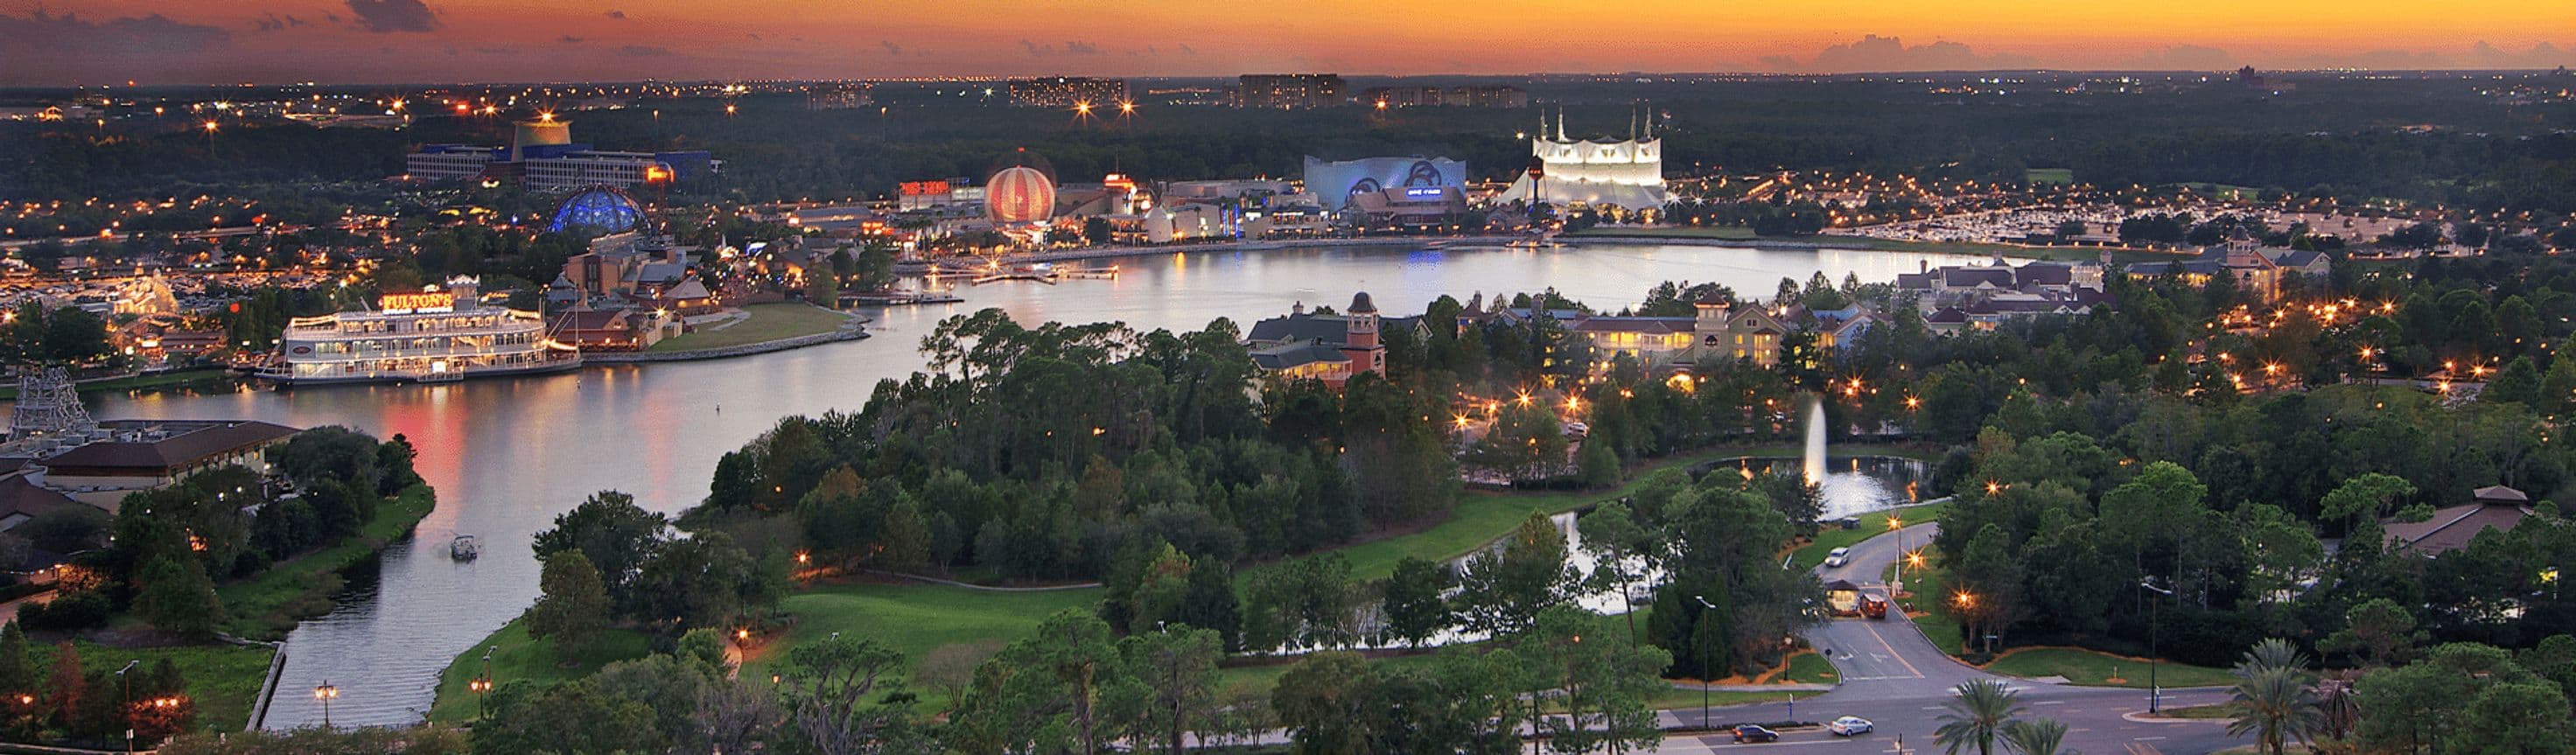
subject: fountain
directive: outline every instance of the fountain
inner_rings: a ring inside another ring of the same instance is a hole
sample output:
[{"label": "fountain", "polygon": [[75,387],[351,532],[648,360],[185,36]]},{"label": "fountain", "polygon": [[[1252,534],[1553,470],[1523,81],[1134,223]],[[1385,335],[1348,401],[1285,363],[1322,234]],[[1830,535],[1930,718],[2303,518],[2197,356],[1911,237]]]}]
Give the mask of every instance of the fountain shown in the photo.
[{"label": "fountain", "polygon": [[1810,404],[1806,422],[1803,473],[1804,480],[1811,485],[1820,485],[1824,481],[1827,461],[1826,454],[1826,417],[1820,396],[1810,395]]}]

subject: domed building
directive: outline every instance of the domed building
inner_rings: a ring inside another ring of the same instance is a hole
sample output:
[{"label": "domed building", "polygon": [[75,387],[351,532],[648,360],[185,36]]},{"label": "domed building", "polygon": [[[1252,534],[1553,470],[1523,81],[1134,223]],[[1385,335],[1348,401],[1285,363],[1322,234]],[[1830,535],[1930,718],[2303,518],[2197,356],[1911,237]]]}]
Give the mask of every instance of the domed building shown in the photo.
[{"label": "domed building", "polygon": [[1025,164],[1002,169],[988,178],[986,191],[987,217],[997,224],[1018,224],[1043,223],[1053,217],[1056,203],[1056,186],[1054,180],[1037,168]]},{"label": "domed building", "polygon": [[639,203],[624,191],[605,185],[597,185],[581,190],[566,198],[553,214],[549,227],[552,232],[570,232],[592,235],[614,234],[637,229],[643,225],[644,213]]}]

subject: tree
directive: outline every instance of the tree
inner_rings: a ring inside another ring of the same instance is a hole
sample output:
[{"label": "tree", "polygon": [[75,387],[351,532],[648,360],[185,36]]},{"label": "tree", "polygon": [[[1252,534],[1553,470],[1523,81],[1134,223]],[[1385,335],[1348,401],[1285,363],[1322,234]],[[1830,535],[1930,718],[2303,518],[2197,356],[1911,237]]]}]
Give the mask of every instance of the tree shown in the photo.
[{"label": "tree", "polygon": [[1671,663],[1672,656],[1659,648],[1598,640],[1599,616],[1572,605],[1559,604],[1542,611],[1528,629],[1510,639],[1515,663],[1528,671],[1522,690],[1534,700],[1549,696],[1565,708],[1565,715],[1540,718],[1540,726],[1558,752],[1582,753],[1605,747],[1615,752],[1630,748],[1651,748],[1662,736],[1649,700],[1666,686],[1655,673]]},{"label": "tree", "polygon": [[2451,722],[2450,734],[2443,748],[2444,752],[2521,755],[2560,755],[2576,748],[2576,724],[2571,724],[2568,715],[2568,699],[2555,685],[2531,682],[2514,682],[2491,685],[2477,692],[2458,719]]},{"label": "tree", "polygon": [[29,654],[29,644],[25,634],[16,621],[12,620],[0,629],[0,698],[38,691],[39,674]]},{"label": "tree", "polygon": [[1993,745],[2009,721],[2022,712],[2017,692],[2008,689],[2001,681],[1978,680],[1961,684],[1954,691],[1953,697],[1944,703],[1941,724],[1935,731],[1936,743],[1943,745],[1950,755],[1972,746],[1979,755],[1993,755]]},{"label": "tree", "polygon": [[[790,650],[781,676],[782,696],[790,710],[790,723],[808,746],[821,755],[850,755],[876,751],[875,745],[909,738],[909,720],[892,693],[899,689],[895,675],[903,660],[901,654],[870,639],[846,637],[836,632],[825,640],[800,644]],[[882,693],[885,699],[871,702]]]},{"label": "tree", "polygon": [[571,510],[554,517],[554,527],[536,534],[533,547],[536,556],[543,560],[566,550],[579,550],[596,571],[612,600],[620,607],[635,606],[637,597],[632,587],[645,561],[667,538],[668,521],[661,515],[643,510],[629,494],[606,489],[591,496]]},{"label": "tree", "polygon": [[1609,443],[1586,441],[1576,453],[1577,477],[1582,486],[1593,488],[1606,488],[1618,483],[1621,471],[1619,459]]},{"label": "tree", "polygon": [[2282,755],[2286,739],[2295,738],[2304,744],[2321,725],[2322,713],[2302,671],[2295,667],[2256,666],[2240,677],[2231,690],[2229,734],[2233,737],[2255,732],[2262,752],[2272,755]]},{"label": "tree", "polygon": [[1577,526],[1583,549],[1594,557],[1596,566],[1588,581],[1597,589],[1615,590],[1622,599],[1622,611],[1631,645],[1637,641],[1633,600],[1635,582],[1644,576],[1641,569],[1655,538],[1640,525],[1625,503],[1614,502],[1604,504],[1577,519]]},{"label": "tree", "polygon": [[54,654],[54,663],[45,687],[44,709],[49,712],[54,722],[59,725],[68,725],[82,705],[89,686],[78,651],[70,641],[57,643]]},{"label": "tree", "polygon": [[1337,651],[1310,654],[1283,674],[1272,692],[1271,705],[1278,715],[1278,723],[1287,729],[1294,753],[1301,755],[1332,755],[1370,751],[1368,722],[1377,718],[1366,706],[1378,678],[1377,669],[1355,653]]},{"label": "tree", "polygon": [[1147,695],[1145,686],[1127,673],[1108,624],[1090,613],[1071,608],[1045,619],[1030,636],[1013,643],[977,670],[976,681],[955,719],[969,751],[1045,751],[1098,752],[1102,745],[1125,735],[1123,723],[1131,722]]},{"label": "tree", "polygon": [[949,711],[954,711],[974,681],[975,669],[1000,651],[1003,645],[999,640],[978,640],[969,642],[943,644],[930,650],[916,664],[910,676],[909,682],[944,696]]},{"label": "tree", "polygon": [[140,591],[135,600],[135,607],[139,615],[156,628],[196,639],[210,638],[223,617],[222,602],[204,568],[196,559],[183,556],[155,555],[148,558],[135,573],[134,580]]},{"label": "tree", "polygon": [[2025,610],[2023,564],[2011,551],[2011,536],[1998,524],[1988,523],[1978,530],[1963,553],[1950,564],[1956,598],[1941,603],[1960,618],[1971,635],[1997,636],[2020,618]]},{"label": "tree", "polygon": [[528,632],[532,638],[553,640],[558,654],[571,655],[585,648],[608,624],[610,606],[608,596],[598,573],[579,550],[566,550],[544,557],[540,581],[541,595],[527,611]]},{"label": "tree", "polygon": [[2426,634],[2416,628],[2416,618],[2402,606],[2387,598],[2374,598],[2347,610],[2346,626],[2327,636],[2320,644],[2320,648],[2333,652],[2351,651],[2361,656],[2362,664],[2376,666],[2388,665],[2403,660],[2403,655],[2425,639]]},{"label": "tree", "polygon": [[807,302],[816,306],[829,307],[837,307],[840,284],[838,276],[827,268],[817,267],[806,271],[803,293]]},{"label": "tree", "polygon": [[2064,737],[2070,728],[2065,724],[2051,719],[2012,720],[2003,726],[2000,734],[2008,750],[2019,755],[2059,755]]},{"label": "tree", "polygon": [[1443,596],[1454,583],[1454,576],[1448,568],[1438,563],[1413,556],[1407,556],[1397,562],[1392,573],[1380,591],[1389,634],[1415,647],[1453,624],[1454,618]]},{"label": "tree", "polygon": [[1570,593],[1577,577],[1566,565],[1565,537],[1547,515],[1535,512],[1522,522],[1499,552],[1488,551],[1470,559],[1461,576],[1457,610],[1466,629],[1497,635],[1510,634],[1527,628],[1544,608],[1562,603]]},{"label": "tree", "polygon": [[1216,664],[1223,654],[1221,640],[1214,631],[1185,627],[1133,634],[1119,642],[1119,651],[1128,675],[1140,680],[1149,692],[1135,727],[1138,743],[1147,750],[1177,755],[1187,753],[1187,735],[1213,730],[1220,712],[1215,680]]},{"label": "tree", "polygon": [[2392,502],[2414,494],[2417,488],[2403,478],[2383,473],[2371,472],[2348,479],[2327,494],[2320,503],[2320,519],[2350,521],[2361,518],[2381,516]]},{"label": "tree", "polygon": [[659,752],[669,747],[656,724],[653,710],[640,701],[602,692],[588,679],[542,686],[525,680],[507,683],[491,694],[493,713],[491,720],[475,726],[471,734],[475,752],[550,752],[568,755],[608,755],[612,753]]}]

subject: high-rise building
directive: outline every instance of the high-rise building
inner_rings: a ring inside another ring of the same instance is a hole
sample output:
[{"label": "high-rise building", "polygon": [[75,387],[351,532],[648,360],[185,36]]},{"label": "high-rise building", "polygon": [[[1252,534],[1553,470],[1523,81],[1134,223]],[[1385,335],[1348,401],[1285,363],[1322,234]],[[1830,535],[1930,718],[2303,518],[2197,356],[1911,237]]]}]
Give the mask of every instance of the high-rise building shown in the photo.
[{"label": "high-rise building", "polygon": [[566,122],[549,118],[518,123],[510,147],[487,147],[447,144],[428,145],[406,157],[406,175],[413,180],[430,181],[470,180],[480,177],[517,180],[533,191],[564,192],[602,184],[628,190],[649,183],[686,181],[721,172],[722,163],[703,150],[652,153],[593,150],[588,144],[572,142]]},{"label": "high-rise building", "polygon": [[468,180],[479,176],[493,163],[503,158],[505,148],[450,144],[431,144],[406,157],[406,174],[414,180],[435,181]]},{"label": "high-rise building", "polygon": [[1345,82],[1336,74],[1247,74],[1241,76],[1234,92],[1234,103],[1237,107],[1265,109],[1306,109],[1328,107],[1341,104],[1345,101]]},{"label": "high-rise building", "polygon": [[1060,77],[1010,80],[1007,84],[1010,104],[1015,107],[1072,108],[1083,105],[1106,108],[1129,101],[1127,80],[1110,78]]}]

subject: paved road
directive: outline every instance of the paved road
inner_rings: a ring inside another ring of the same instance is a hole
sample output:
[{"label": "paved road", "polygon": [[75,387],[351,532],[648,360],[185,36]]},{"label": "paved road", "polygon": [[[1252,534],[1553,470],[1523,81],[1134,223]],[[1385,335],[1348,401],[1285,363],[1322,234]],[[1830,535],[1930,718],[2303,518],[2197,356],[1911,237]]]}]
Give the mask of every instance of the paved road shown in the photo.
[{"label": "paved road", "polygon": [[[1885,622],[1854,619],[1829,621],[1806,632],[1807,641],[1820,650],[1829,649],[1842,682],[1834,691],[1803,701],[1717,708],[1702,722],[1697,708],[1664,713],[1667,724],[1793,720],[1826,721],[1847,714],[1874,721],[1877,732],[1848,740],[1818,731],[1788,731],[1777,744],[1735,745],[1726,737],[1676,736],[1665,739],[1663,752],[1706,753],[1757,748],[1783,748],[1802,753],[1895,754],[1901,736],[1904,754],[1937,750],[1932,738],[1952,689],[1971,680],[1996,679],[2017,691],[2028,716],[2052,718],[2070,725],[2065,747],[2095,755],[2197,755],[2247,743],[2227,735],[2223,721],[2137,720],[2149,705],[2146,690],[2058,685],[1990,674],[1958,662],[1934,646],[1913,623],[1894,613]],[[1844,579],[1869,589],[1884,590],[1887,567],[1899,554],[1899,535],[1883,534],[1852,546],[1847,566],[1815,570],[1823,580]],[[2170,708],[2226,701],[2224,690],[2168,690],[2162,702]],[[1900,534],[1906,548],[1919,548],[1939,532],[1935,523],[1905,527]]]}]

